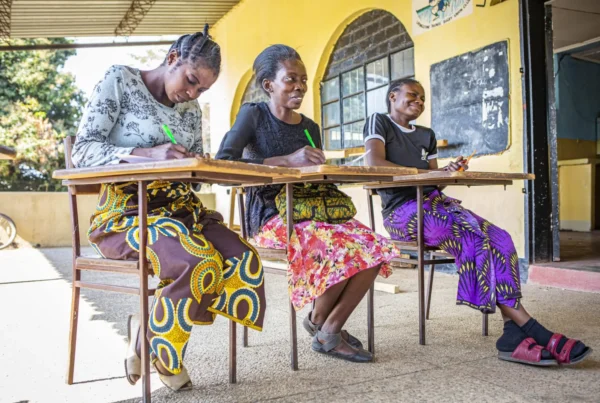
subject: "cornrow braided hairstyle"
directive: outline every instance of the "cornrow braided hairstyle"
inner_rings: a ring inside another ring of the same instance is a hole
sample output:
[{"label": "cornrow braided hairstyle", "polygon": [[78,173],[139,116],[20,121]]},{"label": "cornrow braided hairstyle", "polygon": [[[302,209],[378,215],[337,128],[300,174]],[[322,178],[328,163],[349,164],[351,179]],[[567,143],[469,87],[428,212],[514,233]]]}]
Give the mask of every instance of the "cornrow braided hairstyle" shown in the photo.
[{"label": "cornrow braided hairstyle", "polygon": [[199,64],[212,70],[218,76],[221,65],[221,55],[219,45],[214,42],[208,32],[209,25],[207,23],[204,28],[203,32],[198,32],[181,36],[172,44],[162,65],[167,65],[168,55],[175,51],[177,52],[178,60],[175,69],[185,62],[189,63],[193,65]]},{"label": "cornrow braided hairstyle", "polygon": [[282,62],[289,60],[296,60],[301,61],[300,55],[298,54],[296,50],[286,45],[276,44],[264,49],[256,58],[253,64],[253,69],[256,79],[256,84],[268,95],[267,91],[263,85],[263,80],[274,80]]},{"label": "cornrow braided hairstyle", "polygon": [[422,84],[418,81],[412,78],[401,78],[403,79],[398,79],[391,82],[388,88],[388,90],[386,94],[386,103],[388,111],[388,114],[391,110],[391,105],[389,97],[389,95],[402,87],[402,86],[416,84],[420,85]]}]

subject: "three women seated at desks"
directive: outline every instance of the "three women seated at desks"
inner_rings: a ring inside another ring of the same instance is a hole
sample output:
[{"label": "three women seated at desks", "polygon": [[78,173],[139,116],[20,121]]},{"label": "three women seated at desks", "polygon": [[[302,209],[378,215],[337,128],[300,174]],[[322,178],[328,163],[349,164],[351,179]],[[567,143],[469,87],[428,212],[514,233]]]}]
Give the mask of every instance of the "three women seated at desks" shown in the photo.
[{"label": "three women seated at desks", "polygon": [[[160,283],[153,302],[146,335],[139,335],[139,317],[132,315],[129,321],[129,348],[125,362],[128,382],[135,384],[141,375],[140,337],[148,338],[154,365],[162,382],[175,391],[193,386],[183,364],[186,347],[194,324],[211,324],[218,314],[256,330],[262,329],[266,306],[262,263],[253,245],[223,226],[221,214],[205,209],[187,183],[158,181],[148,184],[148,239],[147,254]],[[362,342],[342,328],[379,273],[385,277],[391,275],[390,261],[401,254],[391,241],[377,234],[353,218],[355,210],[351,200],[333,185],[295,186],[293,192],[306,197],[294,199],[294,232],[288,246],[285,219],[285,187],[275,185],[249,188],[247,195],[245,223],[256,246],[287,249],[289,294],[293,305],[297,310],[312,302],[314,307],[302,324],[312,337],[311,348],[316,352],[355,362],[371,362],[374,356],[363,348]],[[112,66],[97,85],[83,115],[72,154],[76,168],[120,163],[123,155],[147,156],[154,159],[205,158],[202,146],[201,113],[196,99],[217,81],[221,63],[220,48],[205,31],[180,37],[170,48],[162,65],[148,72],[125,66]],[[528,316],[520,302],[521,297],[516,254],[508,234],[460,206],[459,202],[444,195],[438,188],[426,189],[426,242],[456,255],[459,271],[459,302],[490,313],[498,306],[506,319],[504,335],[498,340],[498,351],[510,353],[530,336],[535,340],[542,364],[581,361],[591,350],[579,342],[553,335]],[[234,124],[222,142],[216,158],[287,167],[317,165],[325,162],[319,127],[312,119],[296,112],[307,92],[307,73],[299,54],[287,45],[274,45],[264,50],[253,63],[257,82],[269,97],[269,102],[243,105]],[[418,82],[403,80],[389,87],[390,115],[374,115],[366,122],[365,133],[369,164],[437,169],[435,134],[429,129],[408,124],[423,112],[424,92]],[[137,185],[133,182],[103,185],[88,234],[91,244],[106,259],[138,259]],[[411,191],[388,190],[382,194],[386,227],[394,239],[414,240],[415,201]],[[312,203],[324,195],[335,198],[339,207],[330,215],[322,214],[322,205]],[[464,165],[459,160],[445,168],[453,171]],[[174,139],[161,129],[166,124]]]}]

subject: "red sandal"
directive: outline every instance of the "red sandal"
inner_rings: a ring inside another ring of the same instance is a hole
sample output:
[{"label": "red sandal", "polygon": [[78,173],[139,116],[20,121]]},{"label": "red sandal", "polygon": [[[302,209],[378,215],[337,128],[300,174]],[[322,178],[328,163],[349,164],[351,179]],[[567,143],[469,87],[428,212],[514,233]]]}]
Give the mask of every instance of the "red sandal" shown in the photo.
[{"label": "red sandal", "polygon": [[560,333],[555,333],[550,339],[546,348],[553,356],[559,364],[564,365],[573,365],[578,363],[582,361],[592,352],[591,348],[586,346],[582,354],[581,354],[573,360],[570,359],[570,355],[572,350],[575,345],[579,340],[566,338],[568,339],[563,346],[561,351],[558,354],[557,349],[560,341],[563,337],[567,338]]},{"label": "red sandal", "polygon": [[554,366],[558,365],[557,360],[553,359],[542,359],[542,352],[544,349],[540,344],[539,346],[533,338],[529,337],[522,341],[513,352],[498,352],[498,358],[502,360],[536,366]]}]

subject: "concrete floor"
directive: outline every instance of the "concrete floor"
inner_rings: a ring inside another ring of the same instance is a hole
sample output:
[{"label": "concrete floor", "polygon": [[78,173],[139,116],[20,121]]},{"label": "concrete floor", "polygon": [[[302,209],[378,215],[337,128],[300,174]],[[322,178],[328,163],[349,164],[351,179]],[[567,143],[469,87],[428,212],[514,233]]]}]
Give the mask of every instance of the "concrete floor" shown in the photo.
[{"label": "concrete floor", "polygon": [[561,261],[552,264],[553,267],[592,271],[600,273],[600,231],[584,232],[561,231],[560,236],[560,243]]},{"label": "concrete floor", "polygon": [[[427,346],[418,345],[416,276],[413,270],[398,270],[387,282],[399,284],[401,294],[376,293],[376,362],[369,364],[353,364],[317,355],[309,349],[310,338],[299,325],[299,372],[290,371],[289,363],[287,292],[284,277],[268,274],[266,278],[268,306],[264,332],[250,332],[250,347],[238,349],[238,385],[227,383],[227,321],[220,317],[212,327],[194,327],[185,362],[195,386],[192,391],[174,394],[163,387],[156,376],[152,377],[153,402],[240,402],[263,401],[295,402],[308,401],[358,402],[370,401],[475,402],[598,402],[600,394],[600,360],[597,352],[577,367],[542,369],[499,361],[496,357],[495,343],[503,325],[499,315],[490,316],[490,337],[480,336],[480,314],[470,308],[454,305],[457,276],[436,275],[431,317],[428,323]],[[130,387],[124,378],[123,367],[127,315],[137,310],[137,298],[120,294],[85,291],[81,306],[75,385],[67,386],[65,381],[70,294],[70,249],[21,249],[0,251],[0,305],[3,311],[0,326],[0,402],[139,402],[140,386]],[[600,346],[600,295],[524,285],[524,306],[549,328],[581,339],[598,350]],[[346,328],[366,342],[366,305],[362,303]],[[297,315],[300,321],[306,310]]]}]

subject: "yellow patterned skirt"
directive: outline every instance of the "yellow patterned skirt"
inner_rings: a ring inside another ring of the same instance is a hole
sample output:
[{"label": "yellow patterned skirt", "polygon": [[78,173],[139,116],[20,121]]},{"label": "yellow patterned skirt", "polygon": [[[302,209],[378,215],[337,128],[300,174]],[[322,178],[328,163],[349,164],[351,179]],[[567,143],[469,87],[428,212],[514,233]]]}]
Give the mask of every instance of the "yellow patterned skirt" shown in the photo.
[{"label": "yellow patterned skirt", "polygon": [[[254,248],[244,240],[224,226],[219,213],[205,209],[188,184],[157,181],[149,184],[147,193],[148,211],[148,230],[146,254],[160,282],[150,313],[148,339],[154,358],[160,360],[164,367],[174,374],[179,374],[193,324],[203,325],[212,324],[217,313],[243,325],[261,331],[265,313],[264,274],[260,259]],[[134,260],[139,258],[139,229],[137,183],[131,183],[103,185],[88,235],[91,243],[104,258]]]}]

